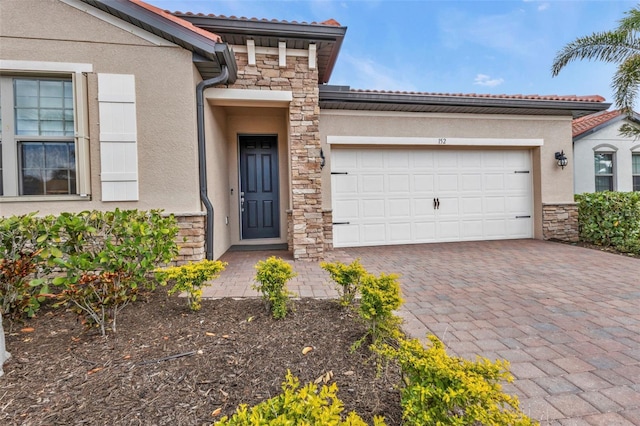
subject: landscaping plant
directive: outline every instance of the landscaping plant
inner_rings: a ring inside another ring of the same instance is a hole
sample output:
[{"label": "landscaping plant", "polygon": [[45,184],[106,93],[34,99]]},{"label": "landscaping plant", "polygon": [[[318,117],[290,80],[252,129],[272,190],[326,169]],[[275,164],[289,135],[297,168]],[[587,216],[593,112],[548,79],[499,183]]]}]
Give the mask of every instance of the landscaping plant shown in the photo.
[{"label": "landscaping plant", "polygon": [[[283,393],[260,403],[250,408],[243,404],[237,409],[235,414],[229,418],[225,416],[215,425],[220,426],[260,426],[264,425],[277,426],[302,425],[343,426],[367,426],[366,422],[354,412],[350,412],[343,421],[342,416],[344,408],[343,402],[337,397],[338,386],[334,383],[329,386],[323,385],[319,392],[316,384],[310,383],[300,389],[299,380],[288,371],[282,387]],[[374,417],[373,426],[385,426],[384,419],[380,417]]]},{"label": "landscaping plant", "polygon": [[40,277],[49,271],[52,264],[47,259],[52,259],[60,257],[61,253],[56,247],[47,245],[46,236],[46,230],[51,218],[39,218],[33,213],[28,215],[14,216],[0,219],[0,311],[4,318],[14,321],[22,318],[26,314],[29,318],[36,313],[49,290],[46,281]]},{"label": "landscaping plant", "polygon": [[268,310],[272,313],[273,318],[278,319],[284,318],[287,314],[289,301],[292,294],[287,290],[286,283],[291,279],[297,275],[293,270],[291,265],[282,259],[273,256],[264,261],[259,261],[255,266],[257,271],[255,279],[256,284],[251,287],[263,294],[261,298],[265,301]]},{"label": "landscaping plant", "polygon": [[205,282],[217,278],[227,265],[225,262],[209,260],[203,260],[195,263],[190,262],[185,265],[169,267],[156,270],[156,278],[162,285],[166,285],[170,281],[174,282],[173,287],[167,291],[169,295],[176,293],[186,292],[188,305],[192,311],[199,311],[201,308],[202,292]]},{"label": "landscaping plant", "polygon": [[503,392],[500,381],[512,382],[513,378],[508,372],[508,362],[497,360],[493,364],[489,359],[479,357],[475,362],[447,355],[443,344],[437,337],[429,335],[430,346],[426,349],[418,339],[399,339],[397,347],[387,344],[376,349],[384,356],[399,363],[405,384],[401,391],[401,402],[403,409],[403,424],[411,426],[436,425],[495,425],[530,426],[538,424],[520,412],[518,399]]},{"label": "landscaping plant", "polygon": [[108,212],[88,211],[77,214],[64,213],[59,216],[52,231],[51,239],[58,242],[64,258],[63,275],[52,279],[54,284],[62,286],[63,290],[58,295],[58,305],[67,306],[83,318],[87,324],[99,326],[102,334],[106,334],[106,326],[110,323],[112,331],[117,331],[117,315],[127,305],[137,299],[140,290],[154,290],[154,283],[147,275],[154,270],[158,264],[170,262],[177,253],[176,237],[178,230],[174,216],[163,217],[160,211],[117,210]]},{"label": "landscaping plant", "polygon": [[331,278],[337,285],[337,289],[339,293],[339,303],[346,307],[352,304],[360,288],[362,278],[368,273],[360,263],[360,259],[356,259],[351,264],[347,265],[341,262],[332,262],[334,263],[324,262],[320,263],[321,268],[329,272]]},{"label": "landscaping plant", "polygon": [[578,219],[580,236],[581,240],[606,247],[610,246],[621,252],[640,254],[640,192],[620,192],[604,191],[602,192],[580,194],[575,196],[579,211]]},{"label": "landscaping plant", "polygon": [[397,274],[382,274],[378,277],[371,274],[367,274],[362,278],[361,293],[361,298],[358,312],[360,317],[368,324],[368,329],[367,334],[354,345],[354,349],[360,346],[365,339],[370,335],[373,345],[377,344],[387,337],[398,337],[401,319],[392,312],[401,306],[402,302],[400,287]]}]

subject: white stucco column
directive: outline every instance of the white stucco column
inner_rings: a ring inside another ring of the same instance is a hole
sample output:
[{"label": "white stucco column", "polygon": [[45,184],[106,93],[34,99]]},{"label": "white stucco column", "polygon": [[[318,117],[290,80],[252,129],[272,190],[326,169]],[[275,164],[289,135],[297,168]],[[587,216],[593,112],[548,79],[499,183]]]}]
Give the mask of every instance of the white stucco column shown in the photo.
[{"label": "white stucco column", "polygon": [[5,339],[4,332],[2,324],[2,316],[0,312],[0,377],[4,375],[2,367],[5,361],[11,356],[9,352],[6,351],[5,344]]}]

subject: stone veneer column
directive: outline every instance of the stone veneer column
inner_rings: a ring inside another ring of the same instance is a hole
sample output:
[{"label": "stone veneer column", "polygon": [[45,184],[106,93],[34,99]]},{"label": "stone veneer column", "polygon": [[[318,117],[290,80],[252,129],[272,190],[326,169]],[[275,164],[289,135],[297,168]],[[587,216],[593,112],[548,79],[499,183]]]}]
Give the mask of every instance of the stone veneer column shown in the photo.
[{"label": "stone veneer column", "polygon": [[182,265],[191,262],[196,262],[205,259],[205,218],[204,214],[194,214],[192,215],[175,215],[179,230],[176,238],[176,242],[179,248],[179,253],[172,264],[177,265]]},{"label": "stone veneer column", "polygon": [[543,231],[543,240],[555,239],[565,241],[575,242],[579,240],[578,219],[578,207],[576,203],[561,203],[557,204],[543,204],[543,215],[542,219]]},{"label": "stone veneer column", "polygon": [[279,67],[278,55],[256,54],[256,65],[248,65],[247,54],[235,53],[238,66],[238,78],[230,88],[261,90],[290,90],[294,96],[289,108],[289,150],[291,169],[291,211],[290,216],[288,241],[295,260],[318,260],[323,258],[325,240],[324,223],[321,201],[321,190],[320,157],[318,70],[309,70],[307,57],[287,57],[287,67]]}]

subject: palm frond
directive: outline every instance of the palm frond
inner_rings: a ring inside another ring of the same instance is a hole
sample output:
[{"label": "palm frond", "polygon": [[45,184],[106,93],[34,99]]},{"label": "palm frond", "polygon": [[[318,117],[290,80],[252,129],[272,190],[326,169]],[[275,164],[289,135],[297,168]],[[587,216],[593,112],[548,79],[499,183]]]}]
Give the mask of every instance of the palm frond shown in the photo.
[{"label": "palm frond", "polygon": [[640,127],[637,126],[632,124],[626,123],[620,127],[619,132],[620,135],[626,137],[632,138],[636,140],[640,139]]},{"label": "palm frond", "polygon": [[628,115],[633,114],[634,107],[638,94],[638,90],[640,86],[640,53],[627,59],[620,64],[612,80],[612,87],[614,90],[614,99],[617,107]]},{"label": "palm frond", "polygon": [[619,21],[618,31],[636,32],[640,32],[640,7],[636,7],[624,13],[626,16]]},{"label": "palm frond", "polygon": [[598,60],[611,63],[619,63],[636,54],[640,54],[640,41],[634,34],[623,31],[608,31],[610,32],[594,33],[588,36],[581,37],[566,45],[563,48],[555,57],[552,67],[552,75],[557,76],[562,69],[571,61],[584,59],[593,60]]}]

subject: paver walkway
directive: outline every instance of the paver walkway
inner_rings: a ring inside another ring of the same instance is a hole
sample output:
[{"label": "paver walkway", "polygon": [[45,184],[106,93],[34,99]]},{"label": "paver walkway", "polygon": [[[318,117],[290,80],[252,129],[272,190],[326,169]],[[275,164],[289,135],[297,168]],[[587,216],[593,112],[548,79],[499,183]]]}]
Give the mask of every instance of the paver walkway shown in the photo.
[{"label": "paver walkway", "polygon": [[[493,359],[500,358],[510,360],[515,382],[505,386],[507,392],[519,395],[524,412],[546,425],[640,425],[640,260],[579,247],[535,240],[514,240],[338,249],[332,251],[326,259],[347,262],[359,257],[369,272],[400,272],[405,305],[400,313],[405,320],[404,330],[411,336],[422,338],[429,332],[438,336],[447,346],[450,353],[472,359],[479,355]],[[221,258],[229,263],[228,268],[206,293],[205,297],[244,297],[258,295],[251,288],[255,262],[274,254],[291,260],[286,251],[263,252],[228,252]],[[288,287],[303,297],[329,297],[335,295],[326,273],[315,263],[295,262],[293,267],[299,274]]]}]

